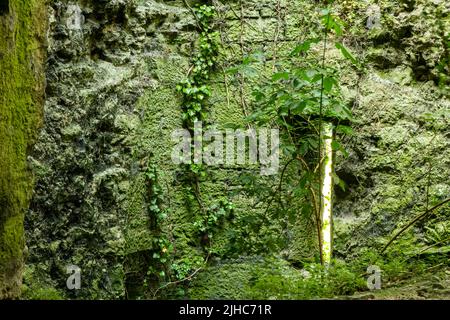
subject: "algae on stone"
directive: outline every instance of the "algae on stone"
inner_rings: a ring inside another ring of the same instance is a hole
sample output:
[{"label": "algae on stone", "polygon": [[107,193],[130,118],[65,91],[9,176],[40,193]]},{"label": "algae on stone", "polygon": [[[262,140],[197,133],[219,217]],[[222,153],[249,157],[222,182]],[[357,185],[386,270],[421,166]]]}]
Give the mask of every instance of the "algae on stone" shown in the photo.
[{"label": "algae on stone", "polygon": [[46,13],[44,1],[35,0],[27,1],[12,0],[6,2],[7,7],[0,14],[0,169],[0,298],[15,298],[19,295],[25,254],[24,219],[32,193],[32,177],[27,164],[28,151],[32,147],[37,130],[42,122],[42,110],[44,90],[44,73],[45,47],[44,38],[46,30]]}]

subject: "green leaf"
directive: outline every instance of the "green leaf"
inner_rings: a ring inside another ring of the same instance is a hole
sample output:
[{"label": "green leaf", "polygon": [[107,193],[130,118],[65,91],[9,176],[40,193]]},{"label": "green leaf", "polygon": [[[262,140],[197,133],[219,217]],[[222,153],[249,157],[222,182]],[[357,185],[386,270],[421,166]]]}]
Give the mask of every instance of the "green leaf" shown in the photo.
[{"label": "green leaf", "polygon": [[321,41],[320,40],[319,38],[315,38],[313,39],[307,40],[296,46],[290,55],[292,56],[297,55],[301,53],[309,51],[312,44],[315,44]]},{"label": "green leaf", "polygon": [[317,149],[318,147],[318,142],[316,138],[309,138],[307,139],[309,144],[312,148],[313,149]]},{"label": "green leaf", "polygon": [[325,77],[323,80],[323,87],[326,92],[330,92],[332,89],[334,84],[336,87],[338,84],[335,78],[331,77]]},{"label": "green leaf", "polygon": [[339,49],[344,57],[350,61],[356,66],[360,66],[359,65],[357,60],[353,55],[342,43],[338,42],[335,45],[337,49]]},{"label": "green leaf", "polygon": [[153,212],[158,212],[160,210],[158,206],[156,205],[152,205],[151,207],[150,205],[150,210]]},{"label": "green leaf", "polygon": [[254,67],[248,66],[243,66],[240,71],[242,74],[248,77],[253,78],[257,76],[258,75],[258,71]]},{"label": "green leaf", "polygon": [[288,72],[278,72],[280,73],[276,73],[272,76],[272,80],[275,81],[277,81],[281,79],[286,80],[288,80],[290,75],[289,74]]},{"label": "green leaf", "polygon": [[340,187],[342,191],[346,191],[347,187],[347,186],[344,180],[340,179],[340,177],[336,174],[334,172],[333,176],[334,184],[339,186]]},{"label": "green leaf", "polygon": [[292,112],[295,114],[302,114],[305,109],[307,105],[307,100],[303,100],[297,103],[294,103],[291,107]]},{"label": "green leaf", "polygon": [[338,133],[342,133],[348,135],[353,135],[354,133],[353,129],[351,127],[343,125],[338,125],[336,128],[336,132]]},{"label": "green leaf", "polygon": [[338,142],[334,140],[332,143],[332,149],[335,151],[341,151],[345,158],[347,158],[349,154],[348,153],[342,145]]},{"label": "green leaf", "polygon": [[331,31],[331,30],[335,32],[337,36],[341,36],[343,33],[343,21],[342,21],[336,16],[331,14],[331,12],[327,9],[326,9],[322,11],[322,23],[327,30]]},{"label": "green leaf", "polygon": [[332,148],[334,151],[339,150],[342,148],[341,144],[338,142],[334,140],[333,139],[331,146],[332,144]]},{"label": "green leaf", "polygon": [[322,80],[322,74],[319,73],[315,75],[314,76],[311,80],[311,81],[309,82],[314,83],[318,82]]},{"label": "green leaf", "polygon": [[283,152],[287,155],[290,155],[295,153],[296,151],[296,147],[293,145],[282,145]]},{"label": "green leaf", "polygon": [[311,82],[315,82],[321,79],[321,74],[318,74],[317,70],[313,69],[308,69],[305,74],[304,80]]},{"label": "green leaf", "polygon": [[301,155],[306,155],[308,153],[309,149],[309,145],[307,141],[304,141],[301,143],[300,150],[299,150]]},{"label": "green leaf", "polygon": [[234,68],[229,68],[226,72],[233,75],[237,74],[239,72],[239,68],[237,67],[232,67]]},{"label": "green leaf", "polygon": [[342,26],[337,19],[338,18],[332,17],[332,22],[331,26],[332,30],[334,30],[337,36],[341,36],[343,33]]}]

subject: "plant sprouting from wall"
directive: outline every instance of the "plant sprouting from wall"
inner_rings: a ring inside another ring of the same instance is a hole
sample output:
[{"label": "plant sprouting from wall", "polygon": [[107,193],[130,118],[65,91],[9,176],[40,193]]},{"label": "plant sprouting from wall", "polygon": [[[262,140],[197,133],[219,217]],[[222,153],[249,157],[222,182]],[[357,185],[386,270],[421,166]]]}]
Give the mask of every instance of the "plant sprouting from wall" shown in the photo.
[{"label": "plant sprouting from wall", "polygon": [[[350,109],[344,102],[339,84],[340,80],[339,70],[327,62],[327,55],[330,50],[330,42],[334,42],[334,47],[357,68],[361,68],[359,62],[340,40],[343,38],[343,24],[328,8],[321,11],[321,30],[322,35],[305,40],[293,49],[285,67],[279,68],[268,78],[261,75],[253,93],[255,109],[248,120],[256,125],[278,127],[282,129],[281,148],[286,159],[286,167],[297,164],[298,178],[289,182],[283,181],[285,174],[281,175],[279,186],[275,192],[279,192],[283,184],[288,184],[284,189],[284,198],[295,194],[304,199],[299,210],[304,217],[313,221],[316,229],[321,261],[330,257],[323,252],[323,218],[324,198],[323,191],[324,166],[332,161],[330,154],[323,151],[327,140],[332,151],[340,151],[345,154],[345,150],[334,138],[333,132],[344,134],[351,134],[353,130],[349,127],[352,117]],[[232,73],[251,73],[249,77],[254,77],[257,64],[262,64],[264,60],[260,54],[250,56],[239,66],[231,70]],[[331,171],[335,183],[345,188],[344,183]]]},{"label": "plant sprouting from wall", "polygon": [[173,251],[173,245],[169,240],[166,233],[162,228],[167,217],[167,212],[163,208],[163,190],[159,183],[157,168],[153,165],[149,165],[146,169],[145,174],[148,195],[147,196],[148,200],[147,207],[150,223],[150,227],[154,235],[152,255],[153,262],[149,268],[147,276],[157,275],[164,279],[166,276],[168,266],[171,260],[171,254]]},{"label": "plant sprouting from wall", "polygon": [[[161,276],[168,275],[169,280],[154,292],[154,296],[163,288],[173,284],[181,284],[192,279],[195,274],[206,264],[211,253],[212,239],[215,234],[221,227],[226,219],[231,216],[233,205],[227,200],[221,199],[215,204],[208,206],[202,196],[201,189],[201,181],[207,179],[207,173],[202,163],[197,163],[193,161],[191,165],[183,165],[181,179],[185,185],[185,192],[189,211],[194,207],[199,207],[194,224],[199,240],[199,245],[205,249],[207,255],[203,258],[203,253],[188,255],[181,258],[169,257],[172,249],[164,237],[158,237],[159,252],[153,253],[153,258],[158,260],[160,265],[166,264],[166,274],[163,269],[159,272]],[[214,31],[216,12],[214,6],[202,4],[191,7],[185,2],[186,6],[192,11],[198,27],[199,36],[196,42],[197,50],[194,56],[186,80],[182,81],[175,88],[180,93],[182,100],[181,109],[182,113],[183,127],[193,134],[196,122],[201,122],[205,128],[211,124],[208,118],[208,99],[211,95],[210,77],[216,66],[219,54],[218,32]],[[156,193],[152,196],[151,211],[158,219],[163,217],[158,209],[158,197],[154,198]],[[196,141],[192,141],[191,150],[195,150],[194,145]],[[154,175],[150,174],[148,179],[154,179]],[[167,269],[167,262],[171,263]],[[150,269],[150,273],[155,271]],[[182,290],[182,286],[177,289]]]},{"label": "plant sprouting from wall", "polygon": [[215,16],[215,12],[214,7],[206,5],[201,5],[193,9],[200,31],[200,35],[198,41],[198,52],[194,58],[192,67],[190,68],[188,78],[177,85],[177,91],[181,93],[183,98],[183,102],[182,106],[184,126],[188,129],[193,130],[195,121],[207,121],[207,99],[211,94],[211,89],[208,83],[210,75],[216,64],[218,58],[219,48],[217,39],[218,33],[213,30],[213,20]]},{"label": "plant sprouting from wall", "polygon": [[207,215],[202,217],[194,223],[194,225],[198,232],[201,238],[203,243],[211,247],[212,242],[215,235],[223,226],[225,221],[230,218],[233,213],[234,207],[233,203],[232,203],[226,199],[220,199],[216,205],[216,203],[211,206],[207,211]]}]

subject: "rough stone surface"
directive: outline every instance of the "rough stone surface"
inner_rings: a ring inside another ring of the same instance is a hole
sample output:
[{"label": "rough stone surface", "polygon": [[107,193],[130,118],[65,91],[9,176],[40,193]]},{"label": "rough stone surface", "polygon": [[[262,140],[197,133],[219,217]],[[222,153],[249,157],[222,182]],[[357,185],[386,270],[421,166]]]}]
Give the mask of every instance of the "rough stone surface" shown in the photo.
[{"label": "rough stone surface", "polygon": [[0,11],[0,299],[7,298],[17,298],[20,293],[24,260],[26,253],[24,234],[24,215],[27,210],[32,192],[32,176],[27,164],[27,152],[31,147],[42,119],[42,111],[44,92],[45,33],[46,27],[45,5],[43,1],[20,1],[13,0],[3,2]]},{"label": "rough stone surface", "polygon": [[[144,280],[149,269],[154,264],[155,236],[148,213],[148,190],[145,174],[150,165],[156,165],[168,218],[162,229],[174,246],[174,266],[190,272],[202,267],[196,279],[184,291],[171,287],[159,294],[166,297],[216,298],[255,298],[252,284],[265,282],[274,268],[280,282],[302,275],[293,267],[314,259],[316,245],[300,220],[287,222],[264,215],[268,198],[261,202],[250,192],[240,192],[245,168],[222,167],[211,170],[200,186],[207,207],[221,199],[231,200],[237,209],[214,240],[214,255],[203,265],[206,255],[193,225],[199,216],[199,208],[187,196],[187,187],[180,180],[180,168],[171,162],[171,132],[182,126],[180,99],[174,87],[188,75],[197,36],[196,21],[183,1],[134,1],[130,0],[72,1],[53,0],[50,5],[49,56],[47,72],[47,100],[45,108],[45,126],[33,151],[31,161],[36,177],[36,187],[26,224],[30,253],[25,278],[28,297],[113,298],[152,298],[155,287]],[[382,243],[398,225],[424,210],[427,199],[430,205],[449,196],[449,155],[448,118],[449,102],[440,79],[438,66],[447,49],[442,38],[448,31],[448,8],[444,2],[402,1],[402,6],[386,1],[342,1],[337,8],[342,18],[349,22],[348,46],[359,55],[365,52],[366,73],[361,76],[332,52],[329,58],[341,67],[347,99],[354,102],[355,135],[344,142],[350,153],[349,159],[337,159],[337,174],[349,185],[346,192],[336,189],[335,222],[335,255],[344,258],[357,255],[360,247]],[[305,38],[317,14],[315,1],[249,0],[214,2],[219,10],[218,23],[222,45],[219,67],[213,76],[209,115],[210,121],[220,127],[228,123],[242,123],[249,106],[251,87],[240,88],[238,79],[223,72],[246,54],[258,50],[265,51],[271,64],[290,52],[295,43]],[[82,269],[82,289],[74,292],[66,289],[66,267],[71,263]],[[426,224],[415,229],[418,238],[426,236]],[[437,218],[443,220],[448,207],[442,207]],[[430,19],[421,20],[420,12],[428,11]],[[276,262],[253,257],[275,256]],[[240,288],[236,279],[249,286]],[[375,2],[380,10],[373,10]]]}]

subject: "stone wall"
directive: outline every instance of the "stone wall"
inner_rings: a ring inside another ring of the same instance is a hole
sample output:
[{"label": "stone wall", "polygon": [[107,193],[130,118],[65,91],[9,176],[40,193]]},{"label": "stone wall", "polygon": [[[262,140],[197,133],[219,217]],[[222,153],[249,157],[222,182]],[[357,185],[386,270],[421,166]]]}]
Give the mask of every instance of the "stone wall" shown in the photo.
[{"label": "stone wall", "polygon": [[[232,268],[243,283],[275,269],[288,278],[304,260],[312,261],[316,252],[314,238],[300,219],[286,222],[284,218],[265,215],[268,199],[261,201],[250,192],[242,192],[242,177],[256,168],[225,166],[211,170],[200,186],[207,208],[221,199],[233,201],[235,208],[233,219],[229,219],[214,241],[213,257],[206,254],[193,225],[200,214],[200,208],[189,196],[188,187],[183,183],[180,168],[171,161],[171,132],[182,127],[180,96],[176,94],[176,85],[187,77],[198,34],[195,19],[184,1],[134,1],[130,0],[54,1],[49,7],[47,94],[45,109],[45,124],[30,160],[36,176],[36,186],[31,207],[26,219],[27,241],[30,252],[25,280],[28,297],[113,298],[152,297],[158,278],[146,272],[158,262],[154,260],[156,234],[148,214],[149,188],[146,173],[153,165],[158,173],[164,201],[162,207],[169,214],[162,230],[174,245],[173,263],[180,270],[195,271],[207,259],[212,268],[203,268],[197,280],[185,291],[172,291],[170,285],[161,296],[203,298],[226,297],[231,286],[220,270]],[[443,2],[414,1],[412,5],[394,6],[394,1],[384,1],[373,8],[372,2],[346,1],[337,7],[343,19],[349,21],[348,45],[367,63],[366,73],[359,75],[331,51],[329,59],[341,65],[347,100],[354,105],[356,134],[345,143],[351,156],[347,159],[338,159],[337,174],[350,186],[346,192],[336,190],[335,229],[336,257],[344,258],[386,238],[398,223],[422,211],[427,197],[430,204],[448,196],[448,102],[438,85],[439,73],[436,69],[444,48],[434,34],[424,35],[422,28],[431,28],[416,21],[417,10],[430,10],[430,25],[437,14],[448,20],[448,10]],[[266,66],[269,71],[290,52],[295,44],[309,36],[307,32],[314,25],[317,5],[315,1],[246,0],[238,1],[214,2],[218,12],[216,29],[220,32],[221,52],[219,65],[211,80],[212,96],[209,100],[209,120],[220,128],[228,123],[241,124],[251,108],[251,87],[225,71],[251,52],[262,51],[268,56]],[[73,263],[82,269],[82,289],[77,291],[66,290],[66,267]],[[258,261],[258,273],[249,272],[250,261]],[[265,262],[264,257],[275,257],[280,263]],[[425,47],[421,54],[415,49],[420,43]],[[244,292],[237,297],[247,297]]]},{"label": "stone wall", "polygon": [[27,163],[27,152],[31,147],[42,119],[42,111],[44,92],[44,74],[46,15],[44,1],[20,1],[12,0],[2,2],[0,9],[0,299],[7,298],[16,298],[20,293],[24,260],[26,254],[23,223],[32,193],[32,178]]}]

